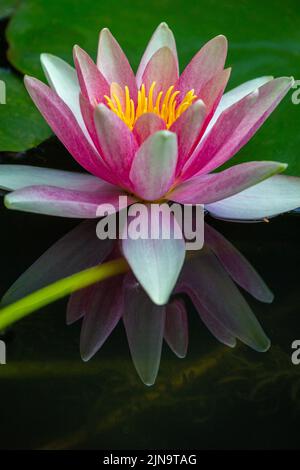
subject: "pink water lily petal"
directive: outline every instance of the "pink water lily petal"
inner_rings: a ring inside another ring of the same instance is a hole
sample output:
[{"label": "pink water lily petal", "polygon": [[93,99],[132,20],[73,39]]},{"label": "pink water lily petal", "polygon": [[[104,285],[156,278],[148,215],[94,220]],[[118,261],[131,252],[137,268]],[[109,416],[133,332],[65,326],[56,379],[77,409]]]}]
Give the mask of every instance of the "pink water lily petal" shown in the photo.
[{"label": "pink water lily petal", "polygon": [[[206,129],[213,117],[222,97],[224,91],[227,85],[231,72],[231,68],[227,68],[229,69],[222,70],[215,74],[201,89],[201,91],[198,96],[205,104],[207,111],[206,121],[204,126],[203,131]],[[203,136],[204,132],[202,132],[201,137]]]},{"label": "pink water lily petal", "polygon": [[174,133],[164,130],[151,135],[142,145],[137,152],[133,161],[130,172],[130,178],[133,187],[133,191],[140,197],[146,200],[156,200],[163,196],[169,189],[173,183],[174,179],[178,156],[177,139]]},{"label": "pink water lily petal", "polygon": [[123,284],[122,286],[123,275],[116,278],[105,280],[94,285],[89,289],[88,296],[85,307],[86,311],[82,324],[80,340],[80,348],[81,356],[84,361],[88,361],[101,347],[113,330],[119,321],[123,313],[124,306],[123,295]]},{"label": "pink water lily petal", "polygon": [[197,100],[194,104],[187,109],[170,127],[170,131],[175,133],[177,135],[178,145],[178,159],[177,163],[176,174],[179,174],[183,165],[198,142],[206,115],[206,108],[202,100]]},{"label": "pink water lily petal", "polygon": [[155,305],[146,294],[136,281],[129,277],[125,286],[125,299],[123,319],[133,363],[143,383],[149,386],[153,385],[156,379],[158,373],[160,362],[165,322],[165,307]]},{"label": "pink water lily petal", "polygon": [[[77,218],[97,218],[97,208],[103,204],[110,204],[112,213],[117,212],[123,208],[119,206],[119,197],[123,194],[121,189],[117,187],[104,188],[95,192],[74,190],[51,186],[31,186],[8,193],[5,198],[5,206],[10,209],[55,216]],[[133,200],[128,197],[121,201],[130,204]]]},{"label": "pink water lily petal", "polygon": [[[92,141],[96,148],[98,153],[100,154],[100,147],[94,119],[94,113],[95,109],[93,105],[90,103],[88,99],[87,99],[80,93],[79,99],[80,103],[81,113],[87,130]],[[117,181],[116,175],[112,176],[112,177],[114,181]]]},{"label": "pink water lily petal", "polygon": [[83,317],[87,312],[86,306],[89,296],[90,287],[88,287],[75,292],[70,296],[67,306],[66,317],[66,325],[70,325],[74,323]]},{"label": "pink water lily petal", "polygon": [[207,328],[214,337],[219,341],[229,347],[234,348],[236,345],[236,339],[226,327],[214,316],[206,309],[201,301],[197,292],[195,289],[191,289],[185,286],[184,290],[192,301],[201,319]]},{"label": "pink water lily petal", "polygon": [[109,95],[110,91],[110,88],[108,83],[91,58],[83,49],[76,45],[73,50],[74,61],[76,68],[79,82],[82,93],[89,102],[94,106],[104,101],[104,95]]},{"label": "pink water lily petal", "polygon": [[12,303],[37,290],[58,280],[96,265],[100,263],[109,255],[112,250],[114,241],[108,239],[104,240],[99,240],[96,235],[96,221],[92,220],[82,222],[54,244],[37,259],[34,264],[27,269],[15,282],[6,293],[1,304],[6,305]]},{"label": "pink water lily petal", "polygon": [[129,182],[128,178],[131,164],[138,147],[134,136],[127,126],[117,115],[107,108],[104,104],[101,104],[95,108],[94,118],[99,144],[103,157],[109,166],[116,174],[119,179],[127,186]]},{"label": "pink water lily petal", "polygon": [[258,88],[270,81],[275,77],[271,76],[263,76],[248,81],[243,83],[227,92],[223,95],[211,120],[210,121],[205,133],[205,135],[209,132],[223,111],[242,99],[249,94],[253,92]]},{"label": "pink water lily petal", "polygon": [[159,92],[162,91],[166,93],[170,86],[174,86],[177,81],[178,77],[178,73],[177,64],[174,56],[171,50],[167,47],[163,47],[155,52],[149,61],[146,67],[142,77],[142,82],[145,86],[146,94],[148,94],[151,86],[154,81],[156,84],[153,95],[153,100],[155,100]]},{"label": "pink water lily petal", "polygon": [[232,337],[236,337],[249,346],[257,351],[263,352],[269,348],[270,342],[259,323],[237,288],[223,268],[213,253],[206,246],[198,256],[190,259],[184,266],[181,277],[181,284],[182,290],[188,294],[193,291],[205,309],[210,313],[212,317],[228,331]]},{"label": "pink water lily petal", "polygon": [[74,116],[68,107],[56,93],[39,80],[31,77],[25,77],[25,85],[31,97],[43,116],[46,120],[54,132],[74,158],[79,164],[89,172],[109,182],[113,182],[113,179],[101,158],[94,148],[85,137]]},{"label": "pink water lily petal", "polygon": [[184,178],[188,178],[199,173],[208,173],[221,165],[234,155],[252,136],[263,123],[286,94],[293,83],[293,79],[284,77],[269,81],[257,90],[225,110],[220,116],[211,130],[196,149],[184,168]]},{"label": "pink water lily petal", "polygon": [[43,53],[40,58],[43,69],[48,82],[51,87],[66,104],[70,109],[74,115],[85,136],[89,137],[81,115],[79,103],[79,98],[80,88],[76,72],[76,70],[66,62],[60,58],[51,54]]},{"label": "pink water lily petal", "polygon": [[36,185],[54,185],[61,188],[94,192],[98,190],[111,189],[112,185],[94,176],[89,174],[65,171],[39,167],[35,167],[28,165],[12,165],[0,164],[0,188],[10,191]]},{"label": "pink water lily petal", "polygon": [[197,96],[201,99],[201,91],[203,87],[208,81],[212,79],[215,74],[219,72],[224,68],[227,52],[227,41],[225,37],[220,35],[211,40],[203,46],[197,54],[193,58],[180,76],[175,88],[181,91],[181,97],[185,95],[189,90],[194,89]]},{"label": "pink water lily petal", "polygon": [[263,220],[265,218],[272,217],[282,213],[290,211],[300,207],[300,187],[299,178],[281,175],[278,175],[264,181],[233,196],[212,204],[208,204],[206,208],[213,216],[224,219],[243,221]]},{"label": "pink water lily petal", "polygon": [[175,39],[173,34],[166,23],[161,23],[154,32],[150,40],[141,60],[136,76],[137,84],[139,88],[142,84],[142,78],[145,69],[149,61],[156,51],[164,47],[168,47],[172,52],[176,63],[177,73],[179,69],[178,64],[177,50],[176,47]]},{"label": "pink water lily petal", "polygon": [[242,254],[227,240],[217,231],[207,224],[205,224],[205,241],[213,251],[228,273],[235,282],[242,287],[257,299],[263,302],[270,303],[274,300],[274,296],[264,281],[252,266]]},{"label": "pink water lily petal", "polygon": [[188,342],[188,321],[187,314],[183,300],[176,299],[169,303],[166,307],[166,316],[164,336],[165,339],[172,351],[180,358],[184,358],[187,354]]},{"label": "pink water lily petal", "polygon": [[279,162],[261,161],[256,162],[250,162],[237,165],[218,173],[197,176],[185,182],[178,186],[168,195],[169,199],[185,204],[207,204],[227,198],[257,184],[265,179],[285,170],[287,165]]},{"label": "pink water lily petal", "polygon": [[106,79],[109,84],[116,82],[123,89],[128,86],[132,98],[136,101],[137,93],[137,88],[135,76],[126,56],[118,43],[111,33],[106,27],[100,33],[98,50],[97,61],[97,65],[100,71]]},{"label": "pink water lily petal", "polygon": [[140,116],[137,120],[134,126],[133,132],[139,146],[152,134],[158,131],[166,129],[165,121],[156,114],[148,112]]},{"label": "pink water lily petal", "polygon": [[[122,239],[122,245],[123,253],[136,277],[149,296],[156,304],[161,305],[166,304],[177,280],[183,264],[185,256],[185,243],[183,239],[182,233],[172,213],[170,213],[166,204],[155,207],[160,210],[160,216],[152,213],[150,206],[140,204],[132,206],[136,211],[136,216],[129,208],[129,216],[132,216],[133,222],[130,222],[126,239]],[[138,226],[139,236],[134,238],[135,233],[131,234],[131,228]]]}]

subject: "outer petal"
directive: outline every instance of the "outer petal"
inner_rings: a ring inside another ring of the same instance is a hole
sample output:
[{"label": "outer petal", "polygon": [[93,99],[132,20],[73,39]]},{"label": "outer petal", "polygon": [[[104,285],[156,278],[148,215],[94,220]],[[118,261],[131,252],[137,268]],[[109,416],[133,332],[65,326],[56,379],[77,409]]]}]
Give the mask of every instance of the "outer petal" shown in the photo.
[{"label": "outer petal", "polygon": [[10,165],[2,164],[0,167],[0,188],[10,191],[19,189],[30,186],[39,185],[54,185],[57,187],[82,191],[94,191],[107,189],[108,191],[112,190],[113,186],[105,182],[94,176],[88,174],[36,167],[25,165]]},{"label": "outer petal", "polygon": [[142,198],[146,200],[156,200],[163,196],[170,188],[174,180],[178,154],[177,143],[177,139],[174,133],[167,131],[159,131],[152,135],[144,142],[135,155],[130,172],[130,179],[132,183],[134,192]]},{"label": "outer petal", "polygon": [[101,104],[96,107],[94,116],[96,129],[98,137],[99,144],[103,157],[112,170],[115,172],[116,176],[119,180],[127,184],[128,182],[128,176],[131,164],[137,149],[137,143],[132,133],[124,122],[114,113],[107,108],[104,104]]},{"label": "outer petal", "polygon": [[108,29],[105,28],[100,32],[97,61],[97,65],[100,71],[106,79],[109,84],[115,82],[124,89],[126,85],[129,87],[130,93],[133,98],[136,99],[137,89],[135,77],[130,65],[124,53],[116,40]]},{"label": "outer petal", "polygon": [[86,313],[83,320],[80,339],[80,348],[82,359],[87,362],[101,347],[116,326],[123,313],[123,291],[122,284],[123,276],[118,276],[117,278],[109,279],[101,282],[92,286],[88,293],[88,297],[86,301]]},{"label": "outer petal", "polygon": [[166,304],[174,287],[183,264],[185,255],[185,243],[180,231],[181,238],[178,237],[179,228],[172,214],[170,213],[166,204],[160,206],[161,214],[161,223],[159,216],[151,214],[151,210],[149,206],[143,205],[138,219],[141,229],[140,238],[134,239],[130,233],[130,224],[129,224],[127,237],[122,242],[123,253],[127,260],[135,275],[154,303],[159,305]]},{"label": "outer petal", "polygon": [[260,87],[275,78],[271,76],[262,76],[264,77],[259,77],[246,82],[238,86],[227,92],[223,95],[215,112],[206,130],[205,135],[209,132],[223,111],[242,99],[249,94],[253,92]]},{"label": "outer petal", "polygon": [[241,221],[253,221],[275,216],[281,213],[287,212],[300,207],[300,179],[296,177],[277,175],[233,196],[218,202],[212,204],[208,204],[206,208],[212,215],[219,218]]},{"label": "outer petal", "polygon": [[[53,186],[31,186],[9,193],[5,198],[5,206],[10,209],[56,216],[62,217],[81,218],[97,218],[97,208],[103,204],[110,204],[113,212],[117,212],[125,207],[119,205],[119,196],[124,195],[119,188],[112,186],[96,192],[82,191],[61,188]],[[124,198],[123,202],[131,203],[133,201],[129,198]]]},{"label": "outer petal", "polygon": [[238,338],[246,344],[257,351],[265,351],[269,348],[270,343],[260,325],[242,296],[236,287],[210,250],[206,247],[199,256],[191,259],[184,267],[181,278],[181,282],[182,290],[188,293],[193,292],[196,297],[198,297],[203,306],[211,315],[219,323],[234,337]]},{"label": "outer petal", "polygon": [[227,240],[217,231],[207,224],[205,224],[205,241],[213,251],[226,270],[233,280],[260,301],[270,303],[275,299],[273,294],[260,276],[242,254]]},{"label": "outer petal", "polygon": [[145,69],[149,61],[156,51],[164,47],[168,47],[172,52],[174,56],[176,63],[177,73],[179,69],[178,62],[177,53],[175,39],[173,34],[166,23],[161,23],[154,32],[146,49],[141,60],[136,76],[138,87],[142,86],[142,77]]},{"label": "outer petal", "polygon": [[79,82],[81,90],[86,99],[88,99],[91,104],[96,105],[102,102],[104,98],[104,95],[110,95],[110,89],[109,85],[106,80],[102,74],[98,69],[88,54],[82,49],[76,45],[73,50],[74,60],[77,72]]},{"label": "outer petal", "polygon": [[267,83],[251,94],[247,96],[223,112],[210,132],[197,148],[184,168],[184,178],[188,178],[199,173],[208,173],[221,165],[236,153],[242,146],[246,144],[251,137],[267,118],[289,90],[293,82],[292,78],[278,78]]},{"label": "outer petal", "polygon": [[187,66],[179,78],[176,89],[180,90],[182,97],[190,90],[195,89],[195,94],[201,98],[201,91],[203,87],[213,76],[224,68],[227,52],[227,41],[225,37],[221,35],[219,35],[204,45]]},{"label": "outer petal", "polygon": [[149,61],[147,65],[143,74],[142,81],[145,85],[147,95],[153,82],[156,82],[156,87],[155,85],[153,98],[154,101],[160,91],[166,92],[171,86],[175,84],[178,78],[178,73],[177,64],[173,54],[171,50],[167,47],[163,47],[155,52]]},{"label": "outer petal", "polygon": [[93,174],[100,177],[106,181],[113,182],[113,179],[108,170],[93,146],[90,145],[80,128],[74,116],[66,104],[61,100],[57,94],[37,79],[30,77],[25,77],[25,85],[32,99],[54,132],[79,164],[88,171]]},{"label": "outer petal", "polygon": [[186,356],[188,345],[188,322],[187,313],[183,301],[176,299],[170,303],[166,307],[166,319],[164,337],[169,346],[172,350],[179,358],[183,358]]},{"label": "outer petal", "polygon": [[208,204],[228,197],[238,193],[248,188],[277,173],[284,171],[288,165],[276,162],[260,161],[258,162],[252,162],[236,165],[222,172],[206,175],[201,175],[185,182],[174,189],[169,195],[169,199],[185,204]]},{"label": "outer petal", "polygon": [[197,100],[194,104],[187,109],[171,126],[169,130],[177,135],[178,143],[178,159],[176,173],[178,174],[181,170],[183,165],[194,148],[198,141],[202,129],[206,114],[206,108],[202,100]]},{"label": "outer petal", "polygon": [[132,358],[137,371],[142,381],[149,386],[153,385],[156,379],[160,363],[162,345],[165,321],[165,308],[154,304],[139,285],[131,280],[127,282],[125,293],[125,299],[124,314],[123,318],[127,336]]},{"label": "outer petal", "polygon": [[94,266],[102,262],[109,254],[113,247],[113,240],[99,240],[96,235],[96,222],[88,220],[81,223],[74,229],[68,233],[48,249],[30,268],[26,270],[10,288],[5,295],[1,304],[8,304],[14,302],[31,293],[49,284],[87,268]]},{"label": "outer petal", "polygon": [[135,124],[133,131],[136,139],[139,146],[152,134],[158,131],[166,129],[165,121],[156,114],[152,113],[145,113],[138,118]]},{"label": "outer petal", "polygon": [[81,115],[79,103],[79,96],[80,88],[77,77],[76,70],[63,60],[62,59],[51,54],[43,53],[41,56],[41,63],[46,77],[50,86],[66,104],[70,108],[83,131],[86,132],[83,120]]}]

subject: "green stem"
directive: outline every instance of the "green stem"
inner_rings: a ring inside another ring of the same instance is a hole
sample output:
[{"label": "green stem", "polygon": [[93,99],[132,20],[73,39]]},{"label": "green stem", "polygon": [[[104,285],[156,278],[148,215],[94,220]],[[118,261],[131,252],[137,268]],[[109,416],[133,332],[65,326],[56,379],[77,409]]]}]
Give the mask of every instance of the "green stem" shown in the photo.
[{"label": "green stem", "polygon": [[85,270],[55,282],[7,306],[0,309],[0,331],[22,318],[48,304],[90,285],[116,275],[124,273],[130,268],[124,258],[120,258]]}]

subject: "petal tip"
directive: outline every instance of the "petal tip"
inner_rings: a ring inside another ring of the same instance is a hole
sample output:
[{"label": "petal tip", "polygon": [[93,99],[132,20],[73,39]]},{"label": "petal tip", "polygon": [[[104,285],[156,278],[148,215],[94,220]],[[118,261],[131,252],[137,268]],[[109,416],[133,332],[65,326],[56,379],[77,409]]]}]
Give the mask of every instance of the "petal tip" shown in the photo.
[{"label": "petal tip", "polygon": [[170,29],[168,25],[164,20],[163,22],[162,22],[159,24],[158,29],[165,29],[169,30]]},{"label": "petal tip", "polygon": [[271,345],[271,342],[269,338],[265,337],[265,340],[263,344],[256,349],[258,353],[259,352],[266,352],[270,349]]}]

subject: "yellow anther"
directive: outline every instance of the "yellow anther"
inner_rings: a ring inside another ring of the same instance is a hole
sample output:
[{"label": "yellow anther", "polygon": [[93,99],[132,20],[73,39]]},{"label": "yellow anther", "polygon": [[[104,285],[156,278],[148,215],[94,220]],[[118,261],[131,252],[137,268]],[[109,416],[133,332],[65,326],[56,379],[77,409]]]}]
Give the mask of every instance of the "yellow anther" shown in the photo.
[{"label": "yellow anther", "polygon": [[173,123],[194,101],[197,97],[194,93],[193,89],[187,92],[179,104],[178,103],[179,91],[174,91],[174,85],[170,86],[166,92],[160,91],[155,95],[156,82],[152,82],[147,95],[145,86],[143,83],[138,93],[136,105],[130,95],[129,87],[125,86],[125,91],[116,83],[112,83],[110,90],[111,96],[104,95],[107,106],[132,130],[138,118],[143,114],[151,112],[156,114],[164,120],[168,129]]}]

